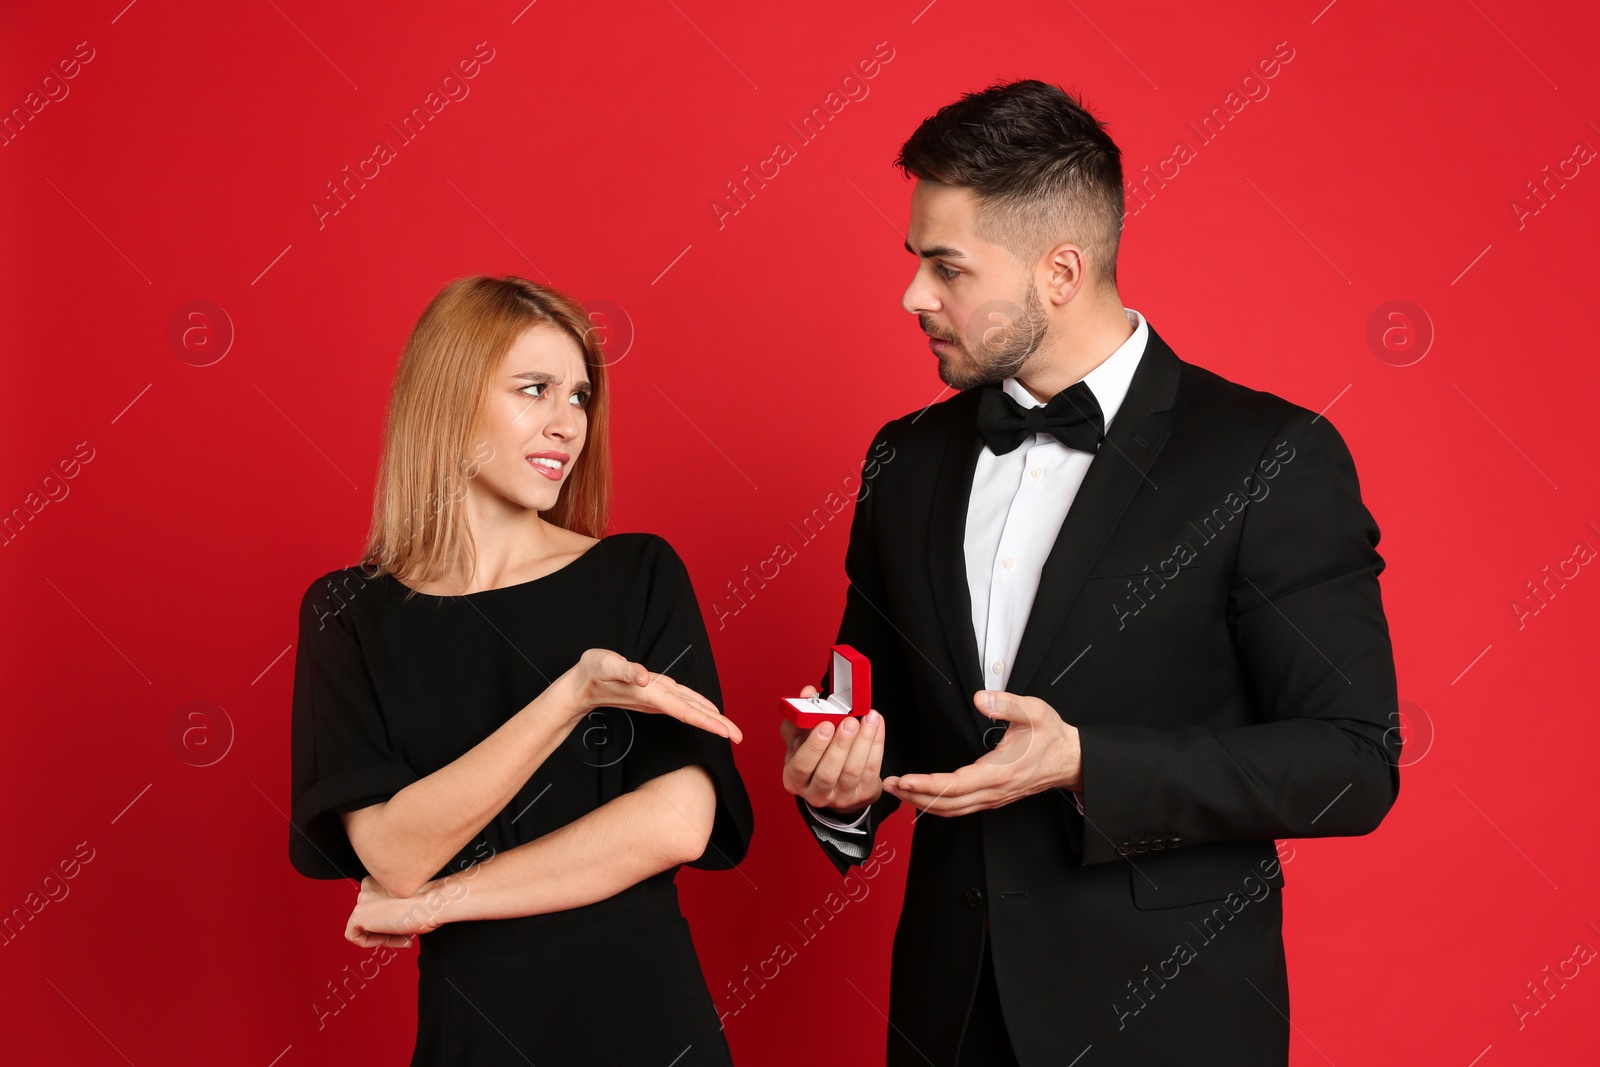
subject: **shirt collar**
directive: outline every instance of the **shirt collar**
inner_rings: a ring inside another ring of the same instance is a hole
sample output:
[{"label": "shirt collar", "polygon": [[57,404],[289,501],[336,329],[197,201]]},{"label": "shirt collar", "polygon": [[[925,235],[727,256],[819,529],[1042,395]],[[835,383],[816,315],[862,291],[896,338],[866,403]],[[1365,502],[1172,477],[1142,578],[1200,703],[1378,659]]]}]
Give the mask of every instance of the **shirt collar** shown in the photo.
[{"label": "shirt collar", "polygon": [[[1134,309],[1124,308],[1126,316],[1135,328],[1133,334],[1107,358],[1084,376],[1083,380],[1092,392],[1102,411],[1107,429],[1124,398],[1147,344],[1149,330],[1144,317]],[[1024,407],[1044,406],[1014,378],[1007,377],[1003,383],[1003,390]]]}]

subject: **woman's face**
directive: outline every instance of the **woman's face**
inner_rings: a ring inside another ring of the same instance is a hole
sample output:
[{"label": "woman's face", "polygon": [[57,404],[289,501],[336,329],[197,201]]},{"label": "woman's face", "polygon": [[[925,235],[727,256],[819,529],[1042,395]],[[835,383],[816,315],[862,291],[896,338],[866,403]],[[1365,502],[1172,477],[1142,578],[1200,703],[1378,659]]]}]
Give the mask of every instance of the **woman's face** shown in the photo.
[{"label": "woman's face", "polygon": [[491,385],[479,432],[478,455],[488,454],[473,481],[508,501],[543,513],[552,508],[585,442],[590,385],[580,346],[568,333],[556,327],[540,325],[525,330],[509,348]]}]

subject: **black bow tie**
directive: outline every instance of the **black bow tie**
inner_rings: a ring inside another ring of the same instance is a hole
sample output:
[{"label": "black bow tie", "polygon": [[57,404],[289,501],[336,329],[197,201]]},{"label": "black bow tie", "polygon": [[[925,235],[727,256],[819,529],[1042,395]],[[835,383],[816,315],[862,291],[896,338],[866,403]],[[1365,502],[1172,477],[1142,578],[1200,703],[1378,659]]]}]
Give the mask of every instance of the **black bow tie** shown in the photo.
[{"label": "black bow tie", "polygon": [[1014,450],[1033,434],[1050,433],[1069,448],[1095,453],[1105,437],[1104,419],[1098,402],[1085,382],[1080,381],[1058,393],[1044,406],[1024,407],[999,386],[983,388],[978,413],[978,430],[993,453],[1002,455]]}]

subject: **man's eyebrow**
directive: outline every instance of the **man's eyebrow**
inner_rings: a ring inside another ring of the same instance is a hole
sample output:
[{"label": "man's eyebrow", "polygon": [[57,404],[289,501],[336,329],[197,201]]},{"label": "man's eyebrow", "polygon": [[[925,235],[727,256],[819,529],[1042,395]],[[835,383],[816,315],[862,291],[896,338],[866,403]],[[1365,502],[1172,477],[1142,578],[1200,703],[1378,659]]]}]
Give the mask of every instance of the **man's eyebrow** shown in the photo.
[{"label": "man's eyebrow", "polygon": [[[957,249],[947,246],[930,246],[920,253],[921,258],[927,259],[932,258],[962,259],[966,258],[964,253]],[[918,254],[910,245],[908,239],[905,243],[905,250],[914,255]]]}]

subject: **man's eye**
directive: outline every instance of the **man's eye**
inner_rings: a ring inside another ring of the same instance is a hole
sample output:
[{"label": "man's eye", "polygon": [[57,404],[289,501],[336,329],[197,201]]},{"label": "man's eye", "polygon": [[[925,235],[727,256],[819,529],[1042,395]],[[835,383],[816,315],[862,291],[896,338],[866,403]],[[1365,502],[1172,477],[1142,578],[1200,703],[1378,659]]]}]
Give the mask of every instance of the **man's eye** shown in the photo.
[{"label": "man's eye", "polygon": [[960,272],[947,267],[941,264],[935,264],[935,270],[944,280],[948,281],[960,273]]}]

